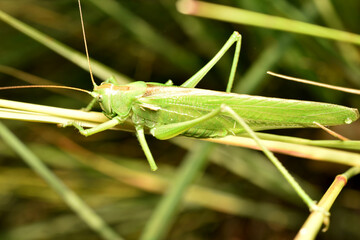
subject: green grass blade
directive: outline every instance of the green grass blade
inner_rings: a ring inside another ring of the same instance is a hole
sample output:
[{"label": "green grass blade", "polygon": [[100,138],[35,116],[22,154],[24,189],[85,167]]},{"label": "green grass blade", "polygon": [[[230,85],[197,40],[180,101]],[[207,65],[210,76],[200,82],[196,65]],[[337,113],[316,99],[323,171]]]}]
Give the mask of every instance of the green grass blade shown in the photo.
[{"label": "green grass blade", "polygon": [[[171,171],[167,165],[161,165],[159,169],[156,173],[149,172],[147,163],[143,160],[141,167],[134,164],[133,159],[127,160],[116,155],[108,155],[106,156],[92,153],[87,149],[79,146],[75,143],[65,145],[62,150],[72,156],[83,165],[123,183],[148,192],[164,194],[170,188],[173,177],[177,170],[172,168]],[[290,211],[285,208],[279,208],[274,204],[265,203],[260,201],[253,203],[247,199],[235,194],[201,184],[192,184],[189,188],[184,197],[184,203],[191,206],[196,205],[216,211],[241,216],[253,216],[258,219],[264,221],[268,221],[276,223],[280,225],[292,226],[296,226],[300,220],[298,214],[294,211]],[[278,214],[282,214],[283,218],[272,218]],[[259,210],[259,208],[263,210],[262,214],[256,214]],[[71,140],[60,139],[62,143]],[[65,138],[59,134],[58,134],[59,138]],[[87,160],[92,158],[92,162]],[[190,151],[194,148],[189,148]]]},{"label": "green grass blade", "polygon": [[[242,179],[246,179],[246,181],[262,189],[271,194],[276,195],[287,201],[297,205],[303,204],[300,200],[297,195],[289,185],[278,172],[278,171],[270,161],[262,153],[245,148],[237,147],[230,147],[226,145],[217,145],[209,157],[210,161],[221,169],[223,168]],[[175,138],[170,140],[185,149],[191,150],[199,141],[193,139],[183,138]],[[293,175],[294,177],[299,180],[300,184],[313,196],[320,196],[319,191],[312,186],[313,185],[299,176]]]},{"label": "green grass blade", "polygon": [[[267,78],[264,78],[264,72],[274,68],[284,55],[294,44],[294,38],[287,34],[282,34],[277,41],[268,46],[261,54],[258,58],[246,72],[239,82],[238,82],[234,91],[243,94],[253,94],[258,91],[261,86],[266,86],[265,82]],[[286,9],[280,9],[286,13],[291,12],[291,14],[301,15],[301,19],[313,19],[316,15],[313,10],[309,6],[309,4],[305,4],[300,11],[298,9],[290,8],[285,1],[281,4],[278,4],[282,2],[277,2],[274,7],[278,7],[283,4],[286,5]]]},{"label": "green grass blade", "polygon": [[120,24],[133,34],[137,40],[145,46],[160,54],[176,65],[189,72],[193,71],[201,66],[199,59],[193,54],[181,47],[176,45],[165,38],[158,33],[157,30],[145,21],[127,9],[118,2],[113,0],[105,0],[101,1],[93,0],[89,2],[91,2],[96,6],[114,19]]},{"label": "green grass blade", "polygon": [[[360,154],[337,150],[317,147],[317,145],[326,147],[328,146],[346,149],[358,149],[359,141],[340,141],[336,140],[332,141],[314,141],[295,138],[257,133],[269,140],[263,140],[264,145],[274,151],[290,155],[309,158],[315,160],[326,161],[353,166],[360,166]],[[66,109],[19,102],[0,99],[0,118],[9,119],[14,119],[27,121],[44,122],[59,124],[65,124],[70,121],[81,121],[84,126],[92,126],[108,120],[103,114],[98,112],[86,112],[79,110]],[[204,139],[206,141],[258,149],[256,144],[252,140],[247,137],[233,136],[227,136],[227,137],[215,139]],[[133,131],[134,129],[130,122],[126,122],[114,128],[126,131]],[[14,110],[21,110],[21,112],[14,112]],[[316,145],[314,146],[305,146],[307,145]]]},{"label": "green grass blade", "polygon": [[148,222],[144,231],[140,239],[144,240],[159,239],[163,239],[170,228],[173,222],[181,202],[185,193],[189,186],[204,168],[207,161],[207,157],[211,150],[213,145],[209,143],[203,143],[189,153],[184,160],[182,165],[178,172],[176,177],[172,185],[169,189],[156,208],[151,218]]},{"label": "green grass blade", "polygon": [[312,140],[301,138],[286,136],[271,134],[261,133],[257,133],[257,136],[264,140],[271,140],[284,142],[288,143],[292,143],[305,145],[314,146],[324,147],[328,147],[347,150],[351,150],[360,151],[360,145],[358,140],[350,140],[346,141],[338,140]]},{"label": "green grass blade", "polygon": [[[336,176],[336,177],[332,184],[317,205],[324,211],[329,211],[331,207],[340,193],[342,191],[348,180],[350,178],[356,175],[360,174],[360,166],[351,168],[343,174]],[[325,225],[323,230],[324,232],[328,229],[330,222],[329,216],[327,216],[324,212],[320,211],[313,211],[309,217],[299,231],[295,238],[296,240],[300,240],[315,239],[315,238],[323,224]]]},{"label": "green grass blade", "polygon": [[[262,140],[262,144],[266,146],[271,151],[289,155],[299,157],[315,160],[331,162],[336,163],[343,164],[351,166],[360,166],[360,154],[338,150],[312,146],[308,146],[299,144],[267,140]],[[259,149],[256,144],[256,143],[247,137],[240,137],[229,136],[219,139],[206,139],[206,141],[214,142],[218,143],[244,147],[255,149]],[[354,141],[350,144],[359,144],[359,141]]]},{"label": "green grass blade", "polygon": [[[344,30],[346,29],[343,24],[335,9],[335,8],[330,0],[313,0],[316,6],[322,17],[325,21],[327,25],[333,28]],[[343,57],[347,62],[347,64],[352,65],[354,65],[351,67],[356,67],[360,61],[360,55],[355,46],[354,46],[350,44],[340,44],[342,45],[338,45],[340,51]]]},{"label": "green grass blade", "polygon": [[36,155],[35,155],[19,140],[0,122],[0,134],[5,142],[18,153],[29,166],[51,186],[68,205],[71,208],[96,232],[105,239],[110,240],[118,240],[123,239],[119,235],[112,230],[95,212],[72,191],[67,186],[62,183],[62,181],[47,168]]},{"label": "green grass blade", "polygon": [[181,13],[188,14],[208,18],[229,22],[273,29],[307,35],[317,37],[325,38],[340,41],[348,42],[360,45],[360,35],[344,31],[324,27],[312,24],[293,20],[281,17],[278,17],[232,7],[198,1],[188,0],[183,0],[178,3],[178,8]]},{"label": "green grass blade", "polygon": [[262,52],[260,57],[253,63],[250,69],[248,69],[244,75],[234,88],[234,92],[245,94],[250,94],[258,90],[260,85],[265,81],[264,74],[268,69],[272,69],[277,62],[283,55],[288,47],[290,46],[292,41],[291,37],[287,36],[283,36],[279,41],[273,44],[268,47]]},{"label": "green grass blade", "polygon": [[[16,19],[11,16],[0,10],[0,19],[2,20],[16,29],[37,41],[59,54],[80,67],[87,71],[89,69],[87,60],[85,55],[69,47],[45,34],[26,24]],[[94,74],[103,80],[105,80],[111,76],[115,76],[118,82],[125,84],[131,81],[131,79],[106,66],[95,60],[91,59],[91,63],[92,69]]]}]

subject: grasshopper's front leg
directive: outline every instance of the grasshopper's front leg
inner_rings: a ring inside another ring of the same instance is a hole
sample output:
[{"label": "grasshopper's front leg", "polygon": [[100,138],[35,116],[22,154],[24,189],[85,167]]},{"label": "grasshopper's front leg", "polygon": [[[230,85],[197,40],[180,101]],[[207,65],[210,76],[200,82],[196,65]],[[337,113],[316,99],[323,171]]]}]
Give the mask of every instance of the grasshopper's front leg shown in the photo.
[{"label": "grasshopper's front leg", "polygon": [[[78,129],[81,134],[85,136],[89,136],[109,129],[115,126],[124,122],[125,121],[121,117],[117,116],[108,121],[105,122],[95,127],[90,128],[88,129],[84,129],[79,123],[75,122],[71,122],[63,126],[64,127],[69,126],[73,126]],[[148,161],[152,171],[154,171],[158,168],[155,162],[147,143],[145,137],[143,127],[144,126],[138,125],[135,126],[136,131],[136,135]]]},{"label": "grasshopper's front leg", "polygon": [[120,118],[121,117],[115,117],[110,120],[98,125],[98,126],[87,129],[85,129],[78,123],[74,121],[72,122],[66,123],[68,124],[63,125],[63,127],[72,126],[73,126],[78,129],[81,134],[85,136],[89,136],[109,129],[125,121]]}]

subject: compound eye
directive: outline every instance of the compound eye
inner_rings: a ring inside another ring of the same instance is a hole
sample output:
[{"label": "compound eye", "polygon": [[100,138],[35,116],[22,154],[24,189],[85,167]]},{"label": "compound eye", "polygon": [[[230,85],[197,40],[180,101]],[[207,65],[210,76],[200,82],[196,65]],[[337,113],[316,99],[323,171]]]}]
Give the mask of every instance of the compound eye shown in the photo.
[{"label": "compound eye", "polygon": [[97,98],[97,100],[100,104],[103,100],[103,96],[102,95],[98,95]]}]

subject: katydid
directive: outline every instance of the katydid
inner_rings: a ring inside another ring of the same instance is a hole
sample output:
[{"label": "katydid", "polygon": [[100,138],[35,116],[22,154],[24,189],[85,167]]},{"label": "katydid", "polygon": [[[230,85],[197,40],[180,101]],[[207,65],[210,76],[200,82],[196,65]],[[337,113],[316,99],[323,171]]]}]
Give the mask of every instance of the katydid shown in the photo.
[{"label": "katydid", "polygon": [[[94,99],[87,108],[88,111],[97,100],[105,114],[110,120],[90,129],[84,129],[78,122],[69,122],[66,126],[73,126],[79,129],[80,133],[87,136],[109,129],[123,122],[127,119],[131,119],[134,125],[138,139],[152,170],[158,169],[145,139],[144,131],[147,130],[155,137],[162,140],[171,138],[180,135],[197,138],[219,138],[229,135],[236,135],[244,133],[244,129],[236,119],[238,115],[255,131],[272,129],[318,127],[319,124],[329,126],[345,124],[349,124],[360,117],[357,109],[331,104],[315,102],[283,99],[230,93],[234,79],[241,46],[241,35],[235,31],[213,59],[180,86],[173,86],[171,81],[164,84],[151,82],[135,82],[124,85],[119,85],[114,78],[110,78],[100,85],[96,85],[91,72],[90,61],[89,66],[91,79],[95,90],[91,92],[81,89],[77,90],[89,93]],[[235,43],[236,47],[226,92],[222,92],[195,88],[196,86],[207,73],[227,51]],[[88,56],[84,27],[82,23],[85,45],[85,49]],[[77,89],[62,86],[62,88]],[[81,8],[80,15],[82,20]]]},{"label": "katydid", "polygon": [[[236,121],[231,114],[223,111],[221,106],[226,105],[236,112],[254,131],[270,129],[311,127],[317,127],[316,123],[329,126],[352,123],[359,117],[358,110],[337,105],[306,101],[302,101],[263,97],[221,92],[194,88],[203,75],[202,70],[208,71],[211,67],[207,65],[189,80],[179,87],[156,83],[135,82],[125,85],[117,85],[114,79],[95,87],[91,94],[99,103],[105,114],[110,120],[98,126],[85,130],[78,124],[74,122],[68,123],[79,129],[81,134],[88,136],[103,131],[123,122],[129,117],[133,122],[141,145],[154,171],[156,167],[144,137],[144,128],[148,129],[153,136],[162,140],[181,135],[198,138],[213,138],[244,133],[244,129]],[[231,36],[230,41],[237,38],[238,32]]]},{"label": "katydid", "polygon": [[[71,125],[79,129],[80,133],[87,136],[112,128],[130,118],[135,126],[136,134],[152,170],[158,169],[145,139],[144,130],[147,129],[155,137],[162,140],[171,138],[180,135],[197,138],[216,138],[244,133],[244,129],[234,115],[240,116],[255,131],[273,129],[313,127],[318,127],[318,124],[330,126],[344,124],[349,124],[359,118],[358,110],[337,105],[324,103],[264,97],[230,93],[240,52],[241,42],[241,35],[235,31],[213,59],[189,79],[180,86],[172,86],[171,82],[163,84],[150,82],[143,82],[139,81],[124,85],[117,84],[115,78],[110,78],[99,86],[96,85],[91,74],[94,90],[90,93],[100,105],[104,113],[110,120],[90,129],[85,129],[75,122],[69,122],[66,126]],[[206,74],[235,42],[236,47],[226,92],[207,90],[194,88]],[[90,110],[95,101],[94,101],[86,108]],[[86,44],[85,49],[88,56]]]},{"label": "katydid", "polygon": [[[89,65],[89,70],[94,89],[90,94],[95,98],[88,106],[87,110],[91,109],[94,104],[98,102],[104,113],[110,120],[92,128],[86,129],[76,122],[69,122],[66,126],[71,125],[77,128],[81,134],[88,136],[111,128],[129,118],[133,122],[138,140],[153,171],[157,169],[156,164],[146,141],[144,132],[145,128],[156,138],[162,140],[181,135],[196,138],[218,138],[230,135],[235,135],[247,132],[251,136],[311,210],[323,212],[325,217],[329,213],[319,208],[300,186],[285,168],[267,148],[262,145],[259,139],[252,130],[256,131],[270,129],[329,126],[351,123],[359,118],[358,110],[332,104],[304,101],[281,99],[230,93],[233,84],[241,46],[241,35],[235,31],[216,55],[206,65],[180,86],[173,86],[171,80],[164,84],[139,81],[124,85],[119,85],[114,78],[110,78],[98,86],[93,79],[85,37],[85,32],[79,0],[80,14],[82,24],[86,53]],[[236,46],[226,92],[221,92],[194,88],[201,80],[234,43]]]},{"label": "katydid", "polygon": [[[86,53],[89,65],[90,74],[94,89],[90,94],[95,98],[86,109],[90,110],[97,100],[105,115],[111,120],[89,129],[84,129],[78,122],[69,122],[66,126],[72,125],[78,129],[82,135],[88,136],[111,128],[130,118],[135,126],[136,135],[149,163],[152,170],[158,169],[145,139],[144,130],[148,130],[155,137],[162,140],[171,138],[180,135],[197,138],[217,138],[244,133],[244,129],[236,118],[241,117],[254,131],[273,129],[310,127],[316,127],[320,124],[330,126],[344,124],[349,124],[359,118],[358,110],[337,105],[315,102],[272,98],[230,93],[233,83],[241,46],[241,35],[235,31],[216,55],[201,69],[179,87],[173,86],[171,80],[165,84],[139,81],[124,85],[119,85],[114,78],[110,78],[97,87],[93,78],[87,46],[80,2],[78,0]],[[226,92],[197,89],[195,87],[207,73],[227,51],[234,43],[236,47]]]}]

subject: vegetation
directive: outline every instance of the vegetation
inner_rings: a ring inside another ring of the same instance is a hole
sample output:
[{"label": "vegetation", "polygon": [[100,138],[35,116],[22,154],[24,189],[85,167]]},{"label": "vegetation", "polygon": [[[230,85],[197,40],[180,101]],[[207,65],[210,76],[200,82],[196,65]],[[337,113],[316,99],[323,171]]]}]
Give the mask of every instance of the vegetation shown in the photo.
[{"label": "vegetation", "polygon": [[[221,239],[242,238],[246,239],[293,238],[309,214],[306,207],[276,169],[262,153],[245,148],[211,144],[187,138],[175,138],[169,141],[159,141],[149,136],[147,140],[159,167],[159,171],[151,172],[134,134],[122,131],[107,131],[85,138],[73,128],[58,128],[53,125],[23,121],[2,120],[1,130],[4,123],[31,152],[25,152],[25,158],[35,154],[51,171],[44,170],[36,159],[21,160],[9,146],[10,138],[1,137],[0,239],[154,239],[148,236],[166,239]],[[206,18],[185,15],[178,12],[173,1],[143,1],[85,0],[82,4],[90,56],[107,66],[93,69],[98,82],[114,74],[122,82],[134,80],[139,81],[166,82],[169,78],[177,85],[181,84],[211,59],[234,30],[242,33],[242,47],[234,92],[265,96],[335,103],[358,109],[359,96],[278,79],[265,74],[268,70],[330,84],[360,89],[358,35],[352,35],[346,40],[335,29],[359,33],[359,1],[351,0],[345,2],[321,0],[305,1],[222,1],[222,4],[274,16],[278,16],[328,27],[324,34],[331,33],[337,40],[318,37],[323,32],[315,28],[314,36],[273,29],[275,25],[270,21],[263,21],[267,26],[253,27],[255,20],[240,24],[219,21],[232,14],[214,15],[217,11],[204,13]],[[89,74],[77,65],[87,69],[86,61],[77,58],[71,62],[1,21],[0,26],[0,77],[2,86],[24,85],[24,80],[36,84],[59,84],[92,90]],[[283,154],[277,155],[285,166],[300,183],[313,199],[319,200],[338,174],[344,173],[352,166],[358,166],[360,154],[341,149],[336,151],[321,146],[343,148],[359,151],[359,141],[344,143],[337,140],[328,142],[311,141],[312,146],[304,146],[298,138],[321,140],[333,138],[320,129],[295,129],[289,130],[267,131],[278,136],[292,136],[269,144],[270,149],[278,148]],[[78,7],[75,1],[20,1],[0,1],[0,9],[79,52],[84,53]],[[359,238],[359,178],[351,178],[331,209],[330,227],[326,233],[319,233],[318,239]],[[44,89],[1,90],[1,98],[63,108],[80,109],[91,100],[86,94],[62,90]],[[225,91],[233,54],[229,52],[200,84],[200,88]],[[359,122],[348,125],[331,128],[352,140],[359,140]],[[242,137],[238,144],[244,146],[250,144],[248,139]],[[68,53],[62,48],[64,57],[74,57],[72,49]],[[349,177],[358,174],[357,168],[350,168]],[[303,29],[285,22],[295,32]],[[65,185],[59,184],[52,174],[56,175]],[[47,44],[52,44],[52,39],[46,39]],[[44,179],[56,190],[50,188]]]}]

